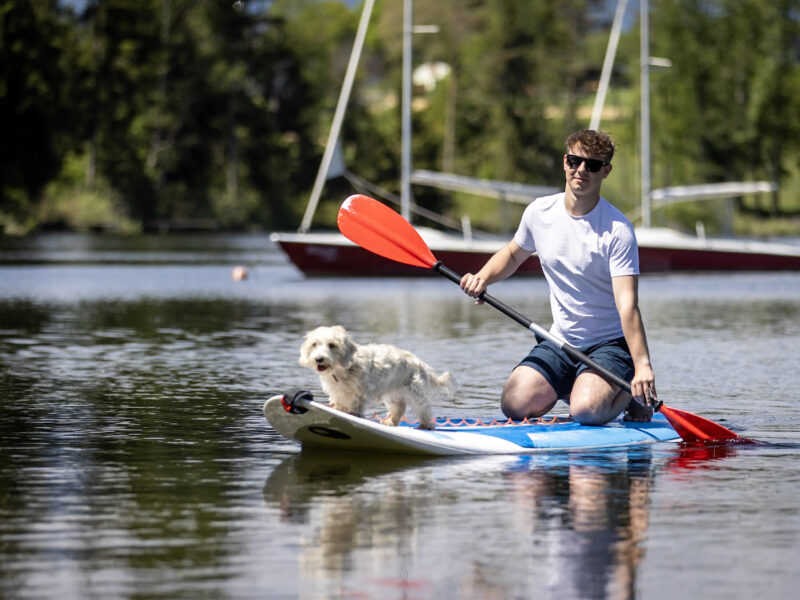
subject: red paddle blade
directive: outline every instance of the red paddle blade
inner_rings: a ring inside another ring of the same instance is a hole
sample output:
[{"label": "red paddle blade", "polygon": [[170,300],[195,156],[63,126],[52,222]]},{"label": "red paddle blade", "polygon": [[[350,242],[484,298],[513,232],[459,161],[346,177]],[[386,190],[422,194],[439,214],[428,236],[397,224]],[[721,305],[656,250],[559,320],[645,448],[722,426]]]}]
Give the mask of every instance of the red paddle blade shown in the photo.
[{"label": "red paddle blade", "polygon": [[662,405],[660,411],[667,419],[676,431],[685,442],[704,442],[725,440],[740,439],[738,435],[722,426],[700,416],[677,409]]},{"label": "red paddle blade", "polygon": [[363,248],[390,260],[418,267],[431,268],[437,261],[433,254],[417,232],[402,216],[382,203],[363,195],[352,195],[345,200],[339,210],[337,220],[338,227],[343,235]]}]

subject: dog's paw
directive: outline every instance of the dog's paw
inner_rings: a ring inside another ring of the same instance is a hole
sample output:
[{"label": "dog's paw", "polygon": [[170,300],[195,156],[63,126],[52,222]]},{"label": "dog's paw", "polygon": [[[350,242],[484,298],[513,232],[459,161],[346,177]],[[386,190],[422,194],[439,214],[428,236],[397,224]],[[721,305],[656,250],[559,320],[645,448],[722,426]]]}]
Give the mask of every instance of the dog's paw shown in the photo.
[{"label": "dog's paw", "polygon": [[330,402],[329,407],[335,410],[348,414],[353,414],[351,410],[350,411],[346,405],[338,404],[334,402]]},{"label": "dog's paw", "polygon": [[346,405],[338,405],[333,403],[329,403],[329,407],[333,409],[355,417],[363,417],[363,414],[359,413],[360,412],[354,410],[350,407]]}]

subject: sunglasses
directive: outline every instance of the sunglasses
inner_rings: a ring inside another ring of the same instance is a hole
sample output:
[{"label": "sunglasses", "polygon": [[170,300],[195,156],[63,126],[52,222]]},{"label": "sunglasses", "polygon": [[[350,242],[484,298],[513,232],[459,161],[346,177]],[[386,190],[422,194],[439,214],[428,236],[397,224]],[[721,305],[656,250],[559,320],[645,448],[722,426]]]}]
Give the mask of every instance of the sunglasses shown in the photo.
[{"label": "sunglasses", "polygon": [[609,162],[570,154],[566,154],[566,159],[567,165],[572,169],[578,169],[584,161],[589,172],[595,173],[599,171],[603,166],[611,164]]}]

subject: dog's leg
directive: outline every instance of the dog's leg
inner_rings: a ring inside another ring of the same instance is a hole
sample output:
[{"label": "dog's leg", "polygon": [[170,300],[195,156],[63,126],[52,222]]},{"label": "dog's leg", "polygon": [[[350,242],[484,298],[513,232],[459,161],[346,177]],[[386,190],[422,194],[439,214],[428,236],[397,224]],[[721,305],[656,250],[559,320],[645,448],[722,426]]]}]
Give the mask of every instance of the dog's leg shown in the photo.
[{"label": "dog's leg", "polygon": [[384,395],[384,402],[389,413],[380,423],[391,426],[397,426],[404,416],[406,407],[405,400],[401,394],[395,393]]},{"label": "dog's leg", "polygon": [[357,416],[361,416],[358,410],[358,406],[354,404],[353,399],[345,395],[340,395],[339,390],[333,391],[333,389],[329,395],[330,405],[331,408],[350,414]]},{"label": "dog's leg", "polygon": [[330,394],[329,392],[329,406],[334,409],[338,410],[342,410],[342,408],[337,400],[335,394]]},{"label": "dog's leg", "polygon": [[[431,384],[429,373],[423,371],[412,376],[409,386],[405,393],[407,401],[411,404],[420,422],[419,429],[434,429],[434,425],[432,416],[431,399],[435,394]],[[430,370],[430,374],[435,375]]]},{"label": "dog's leg", "polygon": [[430,398],[423,396],[414,399],[413,405],[420,421],[419,429],[434,429],[435,425],[433,419]]}]

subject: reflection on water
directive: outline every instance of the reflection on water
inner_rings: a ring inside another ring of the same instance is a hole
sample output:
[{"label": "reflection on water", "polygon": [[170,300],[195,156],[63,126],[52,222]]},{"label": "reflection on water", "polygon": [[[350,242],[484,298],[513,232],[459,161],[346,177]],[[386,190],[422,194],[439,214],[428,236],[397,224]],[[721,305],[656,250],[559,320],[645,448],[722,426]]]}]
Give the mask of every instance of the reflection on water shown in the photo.
[{"label": "reflection on water", "polygon": [[[426,460],[397,457],[375,458],[347,452],[308,452],[286,458],[267,478],[263,491],[266,506],[275,508],[281,517],[306,533],[298,540],[301,596],[305,598],[396,597],[413,590],[422,597],[527,598],[534,589],[539,597],[566,598],[636,598],[637,570],[644,556],[652,492],[657,472],[650,447],[629,450],[598,453],[562,452],[516,457],[492,457]],[[721,453],[688,448],[671,451],[671,469],[685,463],[699,468],[706,460],[720,460]]]},{"label": "reflection on water", "polygon": [[0,263],[27,264],[224,264],[282,264],[281,258],[277,253],[268,251],[270,244],[267,234],[234,234],[222,233],[208,234],[194,233],[188,234],[119,236],[99,234],[67,232],[35,235],[19,238],[0,238]]},{"label": "reflection on water", "polygon": [[560,452],[523,456],[440,459],[388,456],[378,459],[351,452],[306,451],[287,458],[270,473],[263,487],[264,503],[300,531],[298,554],[300,596],[306,598],[403,597],[412,591],[422,597],[495,598],[537,597],[552,598],[637,598],[637,576],[645,556],[653,492],[660,474],[683,481],[696,470],[726,468],[724,461],[737,455],[740,446],[679,446],[660,451],[658,460],[650,447],[604,452]]},{"label": "reflection on water", "polygon": [[736,456],[740,448],[748,446],[753,442],[736,443],[732,442],[721,442],[719,443],[681,444],[680,451],[671,456],[665,464],[664,471],[680,475],[686,469],[715,469],[724,467],[724,459]]},{"label": "reflection on water", "polygon": [[[649,449],[449,460],[306,452],[274,433],[260,414],[264,398],[297,385],[321,393],[316,377],[296,363],[303,332],[322,324],[342,323],[359,342],[389,342],[414,351],[437,369],[457,374],[459,398],[441,409],[446,414],[493,414],[508,371],[532,344],[528,333],[488,307],[477,307],[442,278],[383,280],[306,280],[274,250],[263,251],[264,236],[113,241],[100,235],[0,241],[0,597],[119,598],[634,598],[694,597],[711,588],[722,597],[751,597],[768,588],[774,597],[791,597],[800,581],[788,557],[800,550],[800,514],[795,496],[800,483],[797,349],[800,345],[800,276],[793,274],[643,277],[640,291],[662,399],[769,444],[714,448],[656,445]],[[544,282],[529,280],[500,283],[494,294],[541,324],[550,322]],[[242,283],[230,279],[232,265],[250,265],[251,277]]]}]

